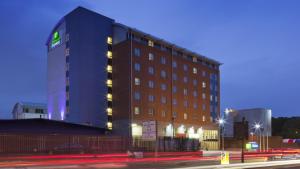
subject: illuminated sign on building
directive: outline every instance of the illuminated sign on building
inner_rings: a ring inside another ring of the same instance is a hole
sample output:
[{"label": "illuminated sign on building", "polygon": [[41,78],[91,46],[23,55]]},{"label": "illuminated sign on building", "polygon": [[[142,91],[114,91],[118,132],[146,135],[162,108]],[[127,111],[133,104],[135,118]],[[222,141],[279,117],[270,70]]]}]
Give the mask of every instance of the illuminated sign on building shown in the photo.
[{"label": "illuminated sign on building", "polygon": [[52,36],[52,40],[51,45],[52,48],[60,44],[61,42],[61,38],[58,31],[55,31]]}]

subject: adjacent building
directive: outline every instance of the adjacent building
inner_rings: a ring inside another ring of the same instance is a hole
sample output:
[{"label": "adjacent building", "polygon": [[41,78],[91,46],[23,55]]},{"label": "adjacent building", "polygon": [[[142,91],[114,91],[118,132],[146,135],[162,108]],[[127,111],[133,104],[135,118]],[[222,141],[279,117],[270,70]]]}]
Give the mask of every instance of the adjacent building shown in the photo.
[{"label": "adjacent building", "polygon": [[226,137],[234,137],[235,133],[234,132],[234,127],[237,123],[241,122],[244,117],[246,122],[247,120],[248,128],[248,134],[251,135],[260,135],[260,132],[262,136],[271,136],[272,134],[271,119],[272,121],[272,113],[271,109],[261,108],[254,108],[252,109],[243,109],[237,110],[231,109],[224,114],[226,123],[224,125],[224,129],[225,127],[224,133]]},{"label": "adjacent building", "polygon": [[[136,138],[145,138],[145,127],[154,126],[155,136],[183,137],[196,138],[203,142],[203,145],[212,149],[217,148],[218,144],[218,127],[215,122],[220,112],[220,79],[219,62],[133,28],[116,22],[112,19],[81,7],[78,7],[61,19],[53,29],[47,41],[48,59],[48,110],[50,119],[62,120],[73,123],[90,125],[100,127],[105,127],[115,134],[128,136]],[[151,139],[151,133],[147,135]]]},{"label": "adjacent building", "polygon": [[18,102],[20,103],[16,103],[12,111],[13,119],[30,119],[37,118],[48,119],[47,106],[46,104],[38,103],[22,102]]}]

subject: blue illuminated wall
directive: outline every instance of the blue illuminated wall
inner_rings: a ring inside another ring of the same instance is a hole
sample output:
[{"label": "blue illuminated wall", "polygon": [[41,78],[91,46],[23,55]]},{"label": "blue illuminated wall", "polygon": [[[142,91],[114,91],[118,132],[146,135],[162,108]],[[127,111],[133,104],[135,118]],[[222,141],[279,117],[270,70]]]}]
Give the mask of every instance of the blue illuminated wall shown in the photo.
[{"label": "blue illuminated wall", "polygon": [[[83,8],[78,7],[63,18],[59,25],[55,27],[51,34],[55,31],[62,29],[63,34],[63,42],[54,49],[50,49],[48,53],[48,109],[52,119],[60,120],[62,119],[68,122],[74,123],[91,125],[99,127],[105,127],[107,120],[106,110],[107,104],[106,98],[107,90],[106,84],[107,74],[106,70],[107,60],[106,54],[107,50],[107,37],[112,35],[112,25],[114,21],[111,19]],[[47,42],[48,49],[51,41],[50,37]],[[69,55],[66,61],[66,50],[68,50]],[[66,84],[66,78],[69,78],[69,85]],[[69,98],[65,97],[68,89]],[[68,42],[65,41],[66,36],[68,36]],[[68,68],[65,66],[68,62]]]}]

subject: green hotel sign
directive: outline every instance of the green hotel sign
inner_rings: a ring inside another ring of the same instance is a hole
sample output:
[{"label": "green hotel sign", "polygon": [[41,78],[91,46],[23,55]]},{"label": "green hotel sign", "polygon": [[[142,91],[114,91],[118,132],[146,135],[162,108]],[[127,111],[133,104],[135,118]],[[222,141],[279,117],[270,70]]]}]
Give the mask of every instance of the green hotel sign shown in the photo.
[{"label": "green hotel sign", "polygon": [[51,46],[52,48],[60,44],[61,42],[61,38],[58,31],[55,31],[52,36]]}]

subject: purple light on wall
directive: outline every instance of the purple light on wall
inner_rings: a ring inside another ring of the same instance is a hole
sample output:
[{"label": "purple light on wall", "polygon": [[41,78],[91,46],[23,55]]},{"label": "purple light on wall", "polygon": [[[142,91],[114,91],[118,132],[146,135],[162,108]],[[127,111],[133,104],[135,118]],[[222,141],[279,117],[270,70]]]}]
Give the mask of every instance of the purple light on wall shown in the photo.
[{"label": "purple light on wall", "polygon": [[61,116],[61,120],[64,120],[64,111],[62,111],[60,112]]},{"label": "purple light on wall", "polygon": [[49,111],[48,115],[48,119],[51,120],[51,115],[52,115]]}]

